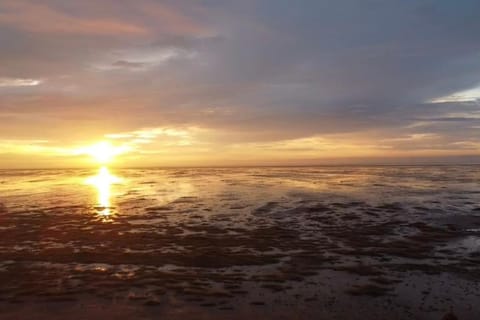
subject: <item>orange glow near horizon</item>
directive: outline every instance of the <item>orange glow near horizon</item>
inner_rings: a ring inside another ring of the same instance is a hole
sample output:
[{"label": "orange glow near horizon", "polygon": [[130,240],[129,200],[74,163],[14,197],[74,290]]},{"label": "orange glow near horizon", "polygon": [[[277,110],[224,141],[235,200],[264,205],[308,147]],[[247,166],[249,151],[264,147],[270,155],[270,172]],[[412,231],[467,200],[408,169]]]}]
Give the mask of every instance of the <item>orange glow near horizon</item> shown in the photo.
[{"label": "orange glow near horizon", "polygon": [[[296,138],[257,142],[242,142],[230,143],[221,141],[226,132],[205,128],[194,128],[156,127],[154,128],[105,134],[84,140],[68,140],[65,134],[65,142],[57,142],[46,139],[22,140],[0,140],[0,168],[6,169],[15,168],[32,168],[32,162],[35,168],[88,168],[100,166],[135,167],[194,166],[295,165],[368,164],[410,164],[430,162],[443,162],[450,163],[458,157],[467,157],[463,161],[469,163],[469,157],[480,157],[480,143],[475,141],[456,142],[454,149],[427,148],[428,145],[440,145],[442,136],[426,133],[402,135],[375,140],[374,136],[354,136],[316,135]],[[84,141],[95,141],[89,144]],[[1,150],[7,150],[2,155]]]}]

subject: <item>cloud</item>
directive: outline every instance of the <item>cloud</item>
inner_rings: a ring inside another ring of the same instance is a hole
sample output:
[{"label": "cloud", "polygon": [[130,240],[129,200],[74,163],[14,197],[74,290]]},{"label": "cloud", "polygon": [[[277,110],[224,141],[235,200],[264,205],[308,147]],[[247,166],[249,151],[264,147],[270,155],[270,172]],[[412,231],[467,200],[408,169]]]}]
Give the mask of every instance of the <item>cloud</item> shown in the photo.
[{"label": "cloud", "polygon": [[456,145],[463,149],[470,150],[480,151],[480,140],[476,140],[478,141],[463,141],[455,142],[454,145]]},{"label": "cloud", "polygon": [[182,48],[170,47],[163,47],[147,46],[149,47],[136,48],[128,50],[122,50],[109,53],[105,59],[105,61],[97,64],[97,68],[101,70],[105,70],[128,69],[138,71],[157,67],[176,60],[193,59],[195,56],[195,52],[189,51]]},{"label": "cloud", "polygon": [[55,33],[78,34],[109,35],[143,35],[147,33],[146,29],[140,26],[114,19],[107,19],[79,18],[66,12],[61,11],[49,6],[35,3],[30,1],[18,0],[13,1],[5,0],[0,6],[0,23],[31,32],[38,33]]},{"label": "cloud", "polygon": [[97,36],[148,37],[160,33],[171,35],[205,35],[209,34],[208,28],[183,12],[196,8],[196,4],[190,4],[187,8],[180,6],[152,0],[125,1],[121,3],[114,0],[93,1],[89,0],[78,2],[68,2],[52,0],[46,1],[16,0],[4,0],[0,5],[0,23],[9,27],[34,33],[70,34],[80,36]]},{"label": "cloud", "polygon": [[478,100],[480,100],[480,87],[476,87],[476,88],[465,90],[451,94],[447,96],[444,96],[430,100],[429,102],[434,103],[439,103],[460,102],[474,102]]},{"label": "cloud", "polygon": [[182,128],[164,127],[157,127],[155,128],[146,128],[128,132],[108,134],[104,134],[104,138],[120,141],[134,148],[139,148],[139,145],[153,144],[157,147],[161,146],[162,148],[176,146],[174,147],[183,146],[189,146],[199,141],[196,141],[196,136],[200,133],[208,130],[195,127]]},{"label": "cloud", "polygon": [[119,68],[138,69],[146,68],[147,64],[143,62],[132,62],[124,60],[116,60],[112,65],[112,67]]},{"label": "cloud", "polygon": [[50,141],[46,140],[39,140],[17,139],[0,139],[0,154],[20,154],[33,155],[37,154],[44,155],[55,155],[55,156],[68,154],[68,150],[65,148],[50,145]]},{"label": "cloud", "polygon": [[389,142],[396,141],[413,141],[424,140],[436,138],[439,136],[437,134],[429,133],[414,133],[403,137],[394,138],[386,139],[382,140],[385,141],[391,141]]},{"label": "cloud", "polygon": [[0,78],[0,87],[25,87],[36,86],[40,85],[44,81],[37,79],[33,79],[13,78]]}]

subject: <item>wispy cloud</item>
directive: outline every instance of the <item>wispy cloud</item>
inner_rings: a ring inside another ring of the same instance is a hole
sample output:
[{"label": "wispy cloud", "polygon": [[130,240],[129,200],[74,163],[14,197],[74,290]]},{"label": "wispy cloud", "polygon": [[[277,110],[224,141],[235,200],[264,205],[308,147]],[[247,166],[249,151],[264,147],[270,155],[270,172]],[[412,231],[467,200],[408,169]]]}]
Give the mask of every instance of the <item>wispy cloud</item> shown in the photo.
[{"label": "wispy cloud", "polygon": [[17,139],[0,139],[0,154],[28,154],[32,155],[38,154],[46,156],[51,155],[59,156],[60,155],[68,155],[71,151],[67,148],[51,145],[51,142],[47,140]]},{"label": "wispy cloud", "polygon": [[355,155],[367,155],[382,152],[390,147],[380,144],[372,144],[371,142],[358,140],[353,142],[352,139],[332,136],[313,136],[296,139],[290,139],[261,143],[247,143],[233,144],[230,149],[234,152],[241,150],[250,150],[259,155],[267,156],[277,156],[284,157],[287,153],[292,157],[308,157],[321,158],[330,157],[333,155],[342,157]]},{"label": "wispy cloud", "polygon": [[439,97],[439,98],[432,99],[428,102],[433,103],[441,103],[462,102],[473,102],[479,100],[480,100],[480,87],[477,87],[472,89],[460,91],[446,96]]},{"label": "wispy cloud", "polygon": [[193,59],[196,54],[194,51],[173,47],[144,47],[142,48],[126,49],[113,52],[101,63],[96,63],[96,67],[101,70],[129,69],[130,70],[144,70],[164,64],[165,64],[171,61],[184,59]]},{"label": "wispy cloud", "polygon": [[150,144],[156,143],[164,147],[177,146],[188,146],[194,143],[197,133],[206,130],[195,127],[183,128],[161,127],[157,127],[155,128],[148,128],[136,130],[128,132],[108,134],[105,135],[105,138],[124,142],[134,148],[139,145]]},{"label": "wispy cloud", "polygon": [[35,79],[17,78],[0,78],[0,87],[23,87],[36,86],[41,85],[43,81],[39,79]]},{"label": "wispy cloud", "polygon": [[389,142],[408,142],[423,141],[427,140],[436,139],[440,137],[438,134],[432,133],[414,133],[405,136],[392,138],[384,139],[380,140],[382,141]]},{"label": "wispy cloud", "polygon": [[459,147],[464,149],[471,150],[480,151],[480,140],[476,140],[478,141],[461,141],[453,143],[453,145],[459,146]]}]

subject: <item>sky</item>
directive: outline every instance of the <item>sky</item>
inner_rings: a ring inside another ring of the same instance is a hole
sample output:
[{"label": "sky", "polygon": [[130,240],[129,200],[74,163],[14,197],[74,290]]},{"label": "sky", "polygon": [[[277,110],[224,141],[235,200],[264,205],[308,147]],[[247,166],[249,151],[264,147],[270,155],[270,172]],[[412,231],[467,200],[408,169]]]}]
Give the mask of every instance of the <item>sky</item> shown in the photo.
[{"label": "sky", "polygon": [[113,163],[119,166],[197,166],[398,163],[480,163],[480,2],[476,0],[241,0],[0,0],[0,168],[83,167],[96,163],[86,150],[99,142],[119,149]]}]

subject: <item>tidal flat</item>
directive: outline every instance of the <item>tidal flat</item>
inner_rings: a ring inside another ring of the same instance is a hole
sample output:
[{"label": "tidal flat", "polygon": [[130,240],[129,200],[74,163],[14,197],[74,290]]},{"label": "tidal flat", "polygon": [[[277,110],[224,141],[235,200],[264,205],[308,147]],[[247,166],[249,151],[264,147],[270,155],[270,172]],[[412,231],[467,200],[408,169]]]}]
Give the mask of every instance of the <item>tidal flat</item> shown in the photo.
[{"label": "tidal flat", "polygon": [[462,320],[480,319],[480,166],[356,166],[352,167],[305,167],[134,169],[0,170],[0,319],[7,319],[224,319],[389,319],[439,320],[449,313]]}]

